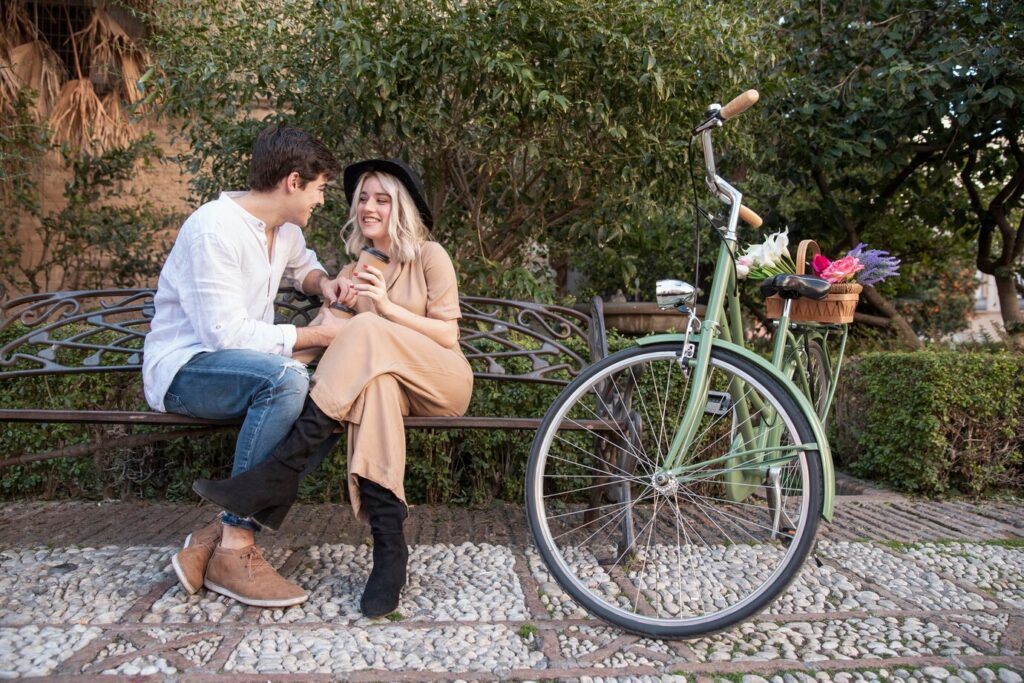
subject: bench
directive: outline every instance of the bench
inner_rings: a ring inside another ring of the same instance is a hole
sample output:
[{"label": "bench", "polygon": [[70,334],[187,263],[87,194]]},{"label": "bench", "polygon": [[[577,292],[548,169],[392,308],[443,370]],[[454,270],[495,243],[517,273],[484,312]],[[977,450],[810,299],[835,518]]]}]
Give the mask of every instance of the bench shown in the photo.
[{"label": "bench", "polygon": [[[141,373],[143,339],[152,317],[154,289],[111,289],[38,293],[0,303],[0,383],[20,377],[43,382],[48,377],[76,374],[128,372]],[[462,296],[461,302],[460,343],[478,381],[518,382],[537,385],[565,385],[590,363],[608,355],[601,298],[594,297],[588,314],[566,307],[492,298]],[[119,436],[114,443],[80,444],[34,454],[4,454],[0,467],[57,458],[87,455],[108,446],[130,447],[236,427],[241,421],[214,421],[144,409],[140,380],[132,400],[140,409],[125,410],[102,406],[67,409],[40,405],[29,408],[0,406],[0,422],[145,425],[159,430]],[[460,417],[407,417],[406,428],[532,430],[539,428],[541,417],[505,417],[489,415],[468,415]],[[277,321],[305,325],[316,315],[320,299],[282,288],[276,299]]]}]

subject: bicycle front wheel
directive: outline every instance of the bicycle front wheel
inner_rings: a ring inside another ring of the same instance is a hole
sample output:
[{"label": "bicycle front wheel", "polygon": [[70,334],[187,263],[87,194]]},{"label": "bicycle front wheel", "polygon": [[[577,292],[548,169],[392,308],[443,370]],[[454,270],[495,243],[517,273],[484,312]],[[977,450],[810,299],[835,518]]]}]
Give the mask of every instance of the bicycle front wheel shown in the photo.
[{"label": "bicycle front wheel", "polygon": [[527,473],[527,507],[532,534],[544,562],[563,589],[592,614],[629,631],[659,637],[689,637],[720,631],[761,611],[795,578],[813,544],[823,502],[823,476],[810,422],[791,395],[771,374],[734,352],[716,347],[711,354],[709,392],[693,443],[676,468],[665,468],[668,452],[690,396],[691,377],[681,360],[678,343],[625,349],[591,366],[563,390],[548,412],[533,442]]}]

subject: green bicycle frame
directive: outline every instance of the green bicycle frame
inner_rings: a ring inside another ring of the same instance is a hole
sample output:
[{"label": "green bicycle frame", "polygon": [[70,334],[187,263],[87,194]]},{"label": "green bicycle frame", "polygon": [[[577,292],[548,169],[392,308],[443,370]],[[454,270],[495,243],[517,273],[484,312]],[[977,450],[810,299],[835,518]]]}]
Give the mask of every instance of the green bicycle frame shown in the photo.
[{"label": "green bicycle frame", "polygon": [[[772,363],[743,346],[740,308],[735,286],[731,244],[724,239],[719,252],[702,329],[698,334],[665,334],[649,336],[636,341],[641,346],[665,342],[679,343],[685,354],[684,343],[693,344],[695,350],[689,364],[692,382],[685,412],[674,437],[662,470],[683,482],[690,467],[682,461],[698,431],[710,389],[710,362],[712,347],[725,348],[745,358],[778,380],[808,417],[814,433],[815,442],[781,447],[779,441],[782,424],[755,430],[747,419],[747,399],[742,397],[742,387],[731,387],[741,422],[740,436],[733,451],[720,460],[724,465],[752,455],[760,459],[752,465],[726,468],[723,477],[729,497],[737,501],[743,500],[761,482],[768,467],[791,460],[796,452],[816,449],[820,454],[824,478],[824,503],[822,515],[827,522],[833,519],[835,488],[834,468],[828,440],[818,415],[807,396],[795,389],[793,382],[783,371],[783,356],[789,324],[788,315],[780,319]],[[755,404],[757,410],[768,408]]]},{"label": "green bicycle frame", "polygon": [[[773,363],[779,367],[786,367],[787,375],[794,374],[793,380],[803,394],[810,396],[811,389],[807,376],[797,370],[798,359],[786,359],[785,354],[786,349],[798,349],[802,342],[818,342],[825,354],[826,371],[829,377],[829,391],[821,405],[816,407],[817,416],[825,425],[833,402],[848,338],[848,327],[842,324],[802,322],[794,326],[782,327],[776,332],[775,345],[773,352]],[[832,332],[839,334],[838,349],[834,356],[829,355],[829,337]],[[794,332],[793,327],[798,327],[799,333]]]}]

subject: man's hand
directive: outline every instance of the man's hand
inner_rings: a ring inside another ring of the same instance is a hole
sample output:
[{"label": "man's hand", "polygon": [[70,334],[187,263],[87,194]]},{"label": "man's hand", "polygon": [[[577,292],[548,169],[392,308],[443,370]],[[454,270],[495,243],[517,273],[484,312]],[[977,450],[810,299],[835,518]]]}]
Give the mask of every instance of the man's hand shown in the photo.
[{"label": "man's hand", "polygon": [[297,336],[294,349],[299,350],[312,347],[328,347],[338,333],[348,322],[348,318],[339,318],[329,311],[326,306],[321,308],[319,314],[306,326],[296,328]]},{"label": "man's hand", "polygon": [[338,277],[332,280],[327,278],[322,279],[320,283],[321,291],[324,300],[327,304],[338,302],[350,307],[354,306],[356,299],[356,293],[353,288],[351,281],[339,275]]}]

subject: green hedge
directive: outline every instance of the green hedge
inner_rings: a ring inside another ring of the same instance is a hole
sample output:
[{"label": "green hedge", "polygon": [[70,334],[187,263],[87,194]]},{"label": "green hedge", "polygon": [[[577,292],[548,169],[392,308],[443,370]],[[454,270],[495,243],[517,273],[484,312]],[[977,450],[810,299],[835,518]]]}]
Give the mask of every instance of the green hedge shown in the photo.
[{"label": "green hedge", "polygon": [[[0,471],[0,498],[137,498],[189,500],[191,483],[195,477],[227,476],[232,459],[235,433],[231,430],[207,436],[177,439],[134,448],[107,448],[90,456],[66,458],[9,467]],[[520,500],[532,432],[487,430],[408,431],[407,493],[413,502],[481,504],[494,498]],[[7,380],[0,389],[0,405],[25,408],[144,409],[138,373],[88,375]],[[120,436],[151,431],[144,426],[44,424],[4,424],[0,436],[0,459],[43,452],[77,444],[99,441],[117,442]],[[469,414],[517,417],[542,416],[559,391],[559,386],[477,381]],[[345,501],[346,444],[343,437],[322,469],[302,485],[302,498],[308,501]]]},{"label": "green hedge", "polygon": [[[115,446],[87,456],[64,458],[9,467],[0,470],[0,498],[152,498],[178,500],[189,495],[192,478],[222,473],[230,466],[234,434],[225,432],[199,437],[185,438],[132,448],[115,447],[118,439],[129,434],[140,434],[155,430],[143,426],[47,424],[3,424],[0,436],[0,458],[4,459],[93,442],[109,442]],[[113,409],[130,410],[147,409],[142,396],[139,373],[134,372],[7,379],[0,386],[0,405],[13,408],[92,409]]]},{"label": "green hedge", "polygon": [[1024,481],[1024,355],[947,352],[873,353],[851,360],[844,368],[832,424],[833,448],[839,468],[904,491],[929,495],[956,493],[975,495],[1018,489]]},{"label": "green hedge", "polygon": [[[41,498],[130,498],[192,500],[191,483],[197,477],[227,477],[232,461],[235,433],[231,430],[209,436],[177,439],[140,447],[104,449],[89,457],[64,458],[0,469],[0,499]],[[466,430],[409,430],[406,487],[410,503],[482,504],[494,499],[521,501],[532,431]],[[12,379],[0,383],[0,405],[13,408],[145,409],[139,372],[127,372]],[[127,433],[137,434],[153,430],[142,426],[45,424],[3,424],[0,436],[0,459],[48,451],[81,443],[116,440]],[[541,417],[557,395],[561,386],[478,380],[475,385],[469,415]],[[309,502],[345,502],[346,443],[343,438],[317,473],[303,482],[299,499]],[[613,352],[632,342],[613,333],[608,341]],[[587,353],[581,339],[569,344],[585,357]],[[0,336],[0,345],[18,333],[10,329]],[[522,358],[523,370],[529,370],[529,361]]]},{"label": "green hedge", "polygon": [[[933,495],[959,492],[975,495],[1012,489],[1024,483],[1024,357],[1003,354],[918,352],[914,353],[872,353],[852,359],[845,365],[831,425],[833,448],[839,468],[905,491]],[[231,431],[200,438],[183,438],[130,449],[113,447],[88,457],[68,458],[0,469],[0,499],[35,498],[133,498],[191,500],[191,481],[197,477],[224,476],[230,471],[235,434]],[[482,504],[494,499],[521,501],[532,432],[488,430],[408,431],[407,493],[412,503]],[[0,384],[0,406],[13,407],[144,409],[138,373],[119,373],[8,380]],[[122,435],[147,431],[139,426],[5,424],[0,439],[0,457],[5,458],[99,440],[115,441]],[[542,416],[560,387],[510,382],[477,381],[468,414],[517,417]],[[303,483],[301,499],[310,502],[345,501],[346,446],[343,438],[323,467]],[[630,344],[631,340],[614,334],[609,343],[613,351]]]}]

